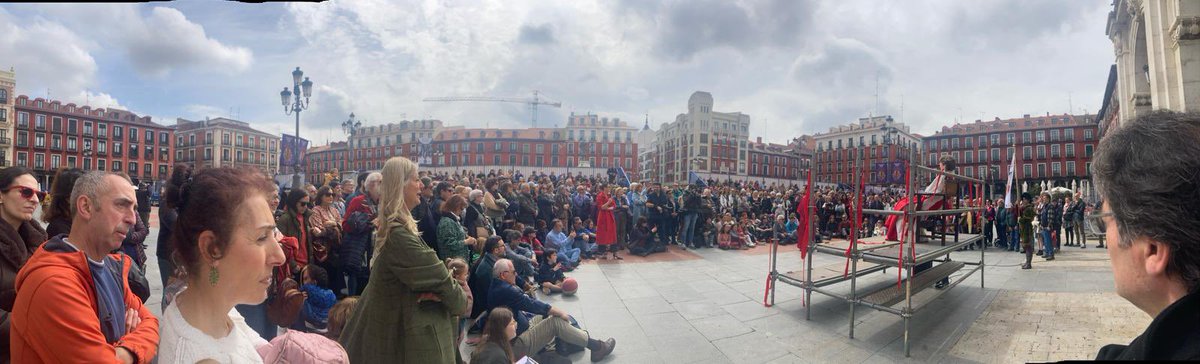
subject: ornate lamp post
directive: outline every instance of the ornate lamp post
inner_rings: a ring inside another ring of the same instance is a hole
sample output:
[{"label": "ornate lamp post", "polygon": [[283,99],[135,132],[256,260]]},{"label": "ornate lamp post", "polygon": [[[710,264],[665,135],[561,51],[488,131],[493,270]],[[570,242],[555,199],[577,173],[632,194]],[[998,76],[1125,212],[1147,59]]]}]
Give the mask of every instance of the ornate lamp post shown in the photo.
[{"label": "ornate lamp post", "polygon": [[303,77],[303,73],[298,66],[291,74],[293,78],[293,85],[291,91],[286,87],[281,91],[280,96],[286,115],[290,115],[295,114],[295,132],[296,142],[293,146],[293,158],[295,158],[295,163],[293,167],[293,188],[298,188],[302,181],[302,177],[300,173],[300,168],[302,161],[300,160],[299,127],[300,112],[308,108],[311,95],[313,82],[306,77]]},{"label": "ornate lamp post", "polygon": [[347,150],[350,155],[349,159],[351,166],[350,170],[356,174],[359,173],[359,169],[354,166],[354,142],[353,138],[356,133],[362,126],[362,122],[356,119],[355,114],[351,113],[348,120],[344,121],[341,125],[344,132],[348,135],[347,144]]}]

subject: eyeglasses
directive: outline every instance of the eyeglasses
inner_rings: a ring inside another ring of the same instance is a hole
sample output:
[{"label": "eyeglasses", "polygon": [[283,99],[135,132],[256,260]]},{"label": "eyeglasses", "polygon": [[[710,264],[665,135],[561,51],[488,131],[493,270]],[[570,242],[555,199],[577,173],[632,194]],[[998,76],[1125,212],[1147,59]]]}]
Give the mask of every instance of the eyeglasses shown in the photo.
[{"label": "eyeglasses", "polygon": [[1116,215],[1112,212],[1106,212],[1102,213],[1098,213],[1092,214],[1087,216],[1087,221],[1090,225],[1095,227],[1102,232],[1106,230],[1106,226],[1104,220],[1105,217],[1114,216]]},{"label": "eyeglasses", "polygon": [[22,198],[28,199],[33,198],[35,194],[39,202],[45,200],[46,192],[33,189],[33,188],[22,186],[15,186],[4,190],[3,192],[7,193],[15,189],[19,190],[19,192]]}]

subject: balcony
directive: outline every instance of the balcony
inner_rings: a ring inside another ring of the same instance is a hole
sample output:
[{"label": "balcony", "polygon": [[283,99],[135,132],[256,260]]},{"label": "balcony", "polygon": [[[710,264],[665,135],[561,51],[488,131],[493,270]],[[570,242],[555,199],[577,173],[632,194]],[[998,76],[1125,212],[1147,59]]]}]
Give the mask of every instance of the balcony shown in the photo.
[{"label": "balcony", "polygon": [[62,151],[63,149],[61,145],[54,145],[50,147],[51,152],[52,151]]},{"label": "balcony", "polygon": [[46,130],[46,126],[43,124],[41,125],[36,125],[35,128],[37,130],[45,131]]},{"label": "balcony", "polygon": [[109,153],[105,150],[99,150],[101,151],[97,151],[96,154],[98,156],[107,156],[108,154]]},{"label": "balcony", "polygon": [[83,134],[84,137],[92,137],[95,135],[93,135],[94,133],[90,131],[85,131]]},{"label": "balcony", "polygon": [[123,156],[123,152],[117,151],[113,151],[112,156],[115,157],[121,157]]},{"label": "balcony", "polygon": [[0,167],[6,167],[10,166],[10,164],[7,160],[1,159],[0,160]]},{"label": "balcony", "polygon": [[7,137],[0,137],[0,145],[11,145],[12,143],[12,139]]},{"label": "balcony", "polygon": [[21,123],[23,122],[18,122],[16,126],[17,128],[22,129],[28,129],[29,127],[29,126],[28,122]]}]

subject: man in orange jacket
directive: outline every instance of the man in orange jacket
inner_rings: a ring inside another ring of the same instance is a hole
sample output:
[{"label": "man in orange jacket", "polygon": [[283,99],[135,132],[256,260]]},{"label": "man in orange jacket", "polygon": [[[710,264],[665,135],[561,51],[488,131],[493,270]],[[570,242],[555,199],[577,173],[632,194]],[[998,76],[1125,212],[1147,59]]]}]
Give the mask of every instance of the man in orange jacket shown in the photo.
[{"label": "man in orange jacket", "polygon": [[159,337],[158,321],[128,287],[127,277],[132,261],[126,257],[108,254],[118,248],[135,221],[137,202],[133,186],[126,177],[106,172],[93,171],[79,177],[70,197],[74,215],[70,234],[55,236],[37,250],[18,274],[15,285],[17,294],[11,320],[11,358],[14,363],[74,362],[147,363],[155,356]]}]

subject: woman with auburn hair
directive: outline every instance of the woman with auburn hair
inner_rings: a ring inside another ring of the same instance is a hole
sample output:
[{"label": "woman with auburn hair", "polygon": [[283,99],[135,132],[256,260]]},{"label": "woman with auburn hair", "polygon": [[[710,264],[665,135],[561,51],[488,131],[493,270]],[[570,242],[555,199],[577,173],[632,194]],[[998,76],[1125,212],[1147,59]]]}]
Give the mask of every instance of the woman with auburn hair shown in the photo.
[{"label": "woman with auburn hair", "polygon": [[223,167],[204,169],[196,172],[169,204],[179,212],[172,238],[181,277],[188,284],[163,311],[163,317],[160,323],[159,361],[163,363],[195,363],[205,361],[228,363],[254,363],[263,361],[257,350],[269,343],[253,330],[234,307],[238,305],[255,305],[265,301],[274,270],[284,263],[285,257],[275,234],[275,220],[267,199],[274,190],[272,183],[258,170]]},{"label": "woman with auburn hair", "polygon": [[410,209],[420,203],[420,193],[423,186],[419,178],[417,165],[404,157],[393,157],[386,162],[383,168],[377,233],[371,267],[371,279],[362,295],[357,309],[346,325],[339,340],[346,349],[353,363],[456,363],[456,350],[454,346],[457,325],[452,316],[466,309],[467,297],[431,247],[423,241]]},{"label": "woman with auburn hair", "polygon": [[48,208],[43,209],[41,217],[42,221],[47,223],[46,228],[47,236],[52,237],[62,234],[66,234],[70,232],[73,214],[70,205],[71,201],[70,196],[76,180],[84,174],[84,170],[77,168],[66,168],[58,171],[54,179],[50,192],[51,200]]}]

